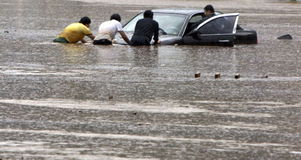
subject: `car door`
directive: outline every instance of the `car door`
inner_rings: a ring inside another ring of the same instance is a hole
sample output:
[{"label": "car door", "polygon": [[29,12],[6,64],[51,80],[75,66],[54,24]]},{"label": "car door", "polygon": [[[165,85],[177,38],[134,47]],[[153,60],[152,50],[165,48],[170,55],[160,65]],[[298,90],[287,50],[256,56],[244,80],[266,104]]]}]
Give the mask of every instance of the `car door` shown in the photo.
[{"label": "car door", "polygon": [[235,39],[236,28],[239,16],[239,14],[237,13],[233,13],[229,14],[223,14],[212,17],[207,20],[203,22],[196,28],[193,31],[183,38],[184,44],[188,44],[207,45],[233,45],[234,37]]}]

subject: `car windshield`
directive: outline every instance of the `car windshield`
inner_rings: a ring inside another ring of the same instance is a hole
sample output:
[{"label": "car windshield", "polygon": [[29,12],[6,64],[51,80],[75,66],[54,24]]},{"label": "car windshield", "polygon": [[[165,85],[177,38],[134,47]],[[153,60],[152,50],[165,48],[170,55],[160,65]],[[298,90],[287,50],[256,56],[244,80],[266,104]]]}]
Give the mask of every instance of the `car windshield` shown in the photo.
[{"label": "car windshield", "polygon": [[[178,35],[182,28],[185,20],[186,16],[181,14],[177,14],[159,13],[154,13],[154,20],[158,22],[159,23],[159,27],[161,30],[162,31],[166,33],[164,34],[171,35]],[[143,13],[141,13],[133,19],[125,26],[124,27],[124,31],[129,32],[134,32],[134,31],[137,21],[143,18]]]}]

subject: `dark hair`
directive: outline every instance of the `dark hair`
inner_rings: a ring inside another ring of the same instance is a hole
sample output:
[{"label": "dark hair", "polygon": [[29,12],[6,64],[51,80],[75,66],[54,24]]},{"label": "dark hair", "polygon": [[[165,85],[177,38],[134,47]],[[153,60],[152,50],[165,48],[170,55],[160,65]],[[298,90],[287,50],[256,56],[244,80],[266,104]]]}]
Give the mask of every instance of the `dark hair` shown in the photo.
[{"label": "dark hair", "polygon": [[209,11],[213,13],[215,12],[215,11],[212,5],[208,5],[207,6],[206,5],[204,9],[205,11]]},{"label": "dark hair", "polygon": [[114,20],[112,19],[119,21],[120,23],[121,19],[121,16],[118,14],[115,14],[111,15],[111,16],[110,20]]},{"label": "dark hair", "polygon": [[82,17],[79,22],[80,23],[84,24],[84,25],[88,24],[88,26],[91,22],[91,19],[89,17],[85,16],[86,17]]},{"label": "dark hair", "polygon": [[150,10],[146,10],[144,13],[144,18],[153,18],[153,12]]}]

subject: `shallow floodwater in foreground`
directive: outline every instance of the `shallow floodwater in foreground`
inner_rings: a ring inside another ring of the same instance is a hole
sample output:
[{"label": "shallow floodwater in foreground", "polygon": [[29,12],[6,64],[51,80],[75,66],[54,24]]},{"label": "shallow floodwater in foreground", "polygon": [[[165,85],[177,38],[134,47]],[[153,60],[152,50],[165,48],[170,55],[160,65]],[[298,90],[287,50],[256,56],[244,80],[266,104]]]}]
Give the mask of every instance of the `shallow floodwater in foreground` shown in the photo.
[{"label": "shallow floodwater in foreground", "polygon": [[[58,44],[50,42],[65,26],[85,15],[92,18],[91,30],[95,33],[99,24],[110,16],[115,11],[121,13],[124,23],[144,8],[166,8],[166,6],[147,4],[147,7],[138,4],[118,6],[107,3],[87,3],[75,1],[4,0],[0,1],[0,75],[0,159],[88,159],[125,160],[194,159],[301,159],[301,138],[300,134],[301,108],[300,31],[300,16],[301,8],[300,4],[284,3],[277,1],[258,1],[253,5],[243,8],[222,5],[227,1],[216,1],[217,10],[225,12],[241,12],[240,22],[243,27],[257,30],[259,38],[259,45],[238,45],[234,47],[194,46],[167,46],[133,47],[121,45],[107,46],[95,46],[91,44]],[[288,41],[282,41],[275,39],[279,36],[288,33],[295,39]],[[222,78],[214,79],[215,73],[220,73]],[[236,73],[241,74],[239,79],[233,78]],[[201,73],[200,78],[194,78],[197,72]],[[238,6],[242,6],[239,2],[231,1]],[[191,7],[192,1],[184,7]],[[163,1],[175,5],[172,1]],[[244,0],[247,5],[250,1]],[[257,6],[261,7],[254,11]]]}]

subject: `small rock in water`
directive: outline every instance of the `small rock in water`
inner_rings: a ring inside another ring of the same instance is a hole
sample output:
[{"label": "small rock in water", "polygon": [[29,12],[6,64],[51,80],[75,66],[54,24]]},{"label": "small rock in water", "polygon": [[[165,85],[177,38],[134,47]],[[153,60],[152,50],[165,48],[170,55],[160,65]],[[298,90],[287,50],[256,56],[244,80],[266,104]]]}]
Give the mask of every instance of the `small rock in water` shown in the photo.
[{"label": "small rock in water", "polygon": [[113,98],[114,97],[110,95],[109,98],[109,100],[112,100]]},{"label": "small rock in water", "polygon": [[240,74],[235,74],[235,77],[234,75],[235,79],[239,79],[240,78]]},{"label": "small rock in water", "polygon": [[270,76],[267,75],[265,75],[261,78],[268,78]]},{"label": "small rock in water", "polygon": [[195,74],[195,78],[199,78],[201,75],[202,74],[198,72],[196,73]]},{"label": "small rock in water", "polygon": [[283,35],[277,38],[277,39],[282,40],[292,40],[294,38],[289,34],[285,34],[287,35]]},{"label": "small rock in water", "polygon": [[221,78],[221,74],[220,73],[216,73],[215,75],[215,79]]},{"label": "small rock in water", "polygon": [[4,31],[4,33],[9,33],[9,31]]}]

